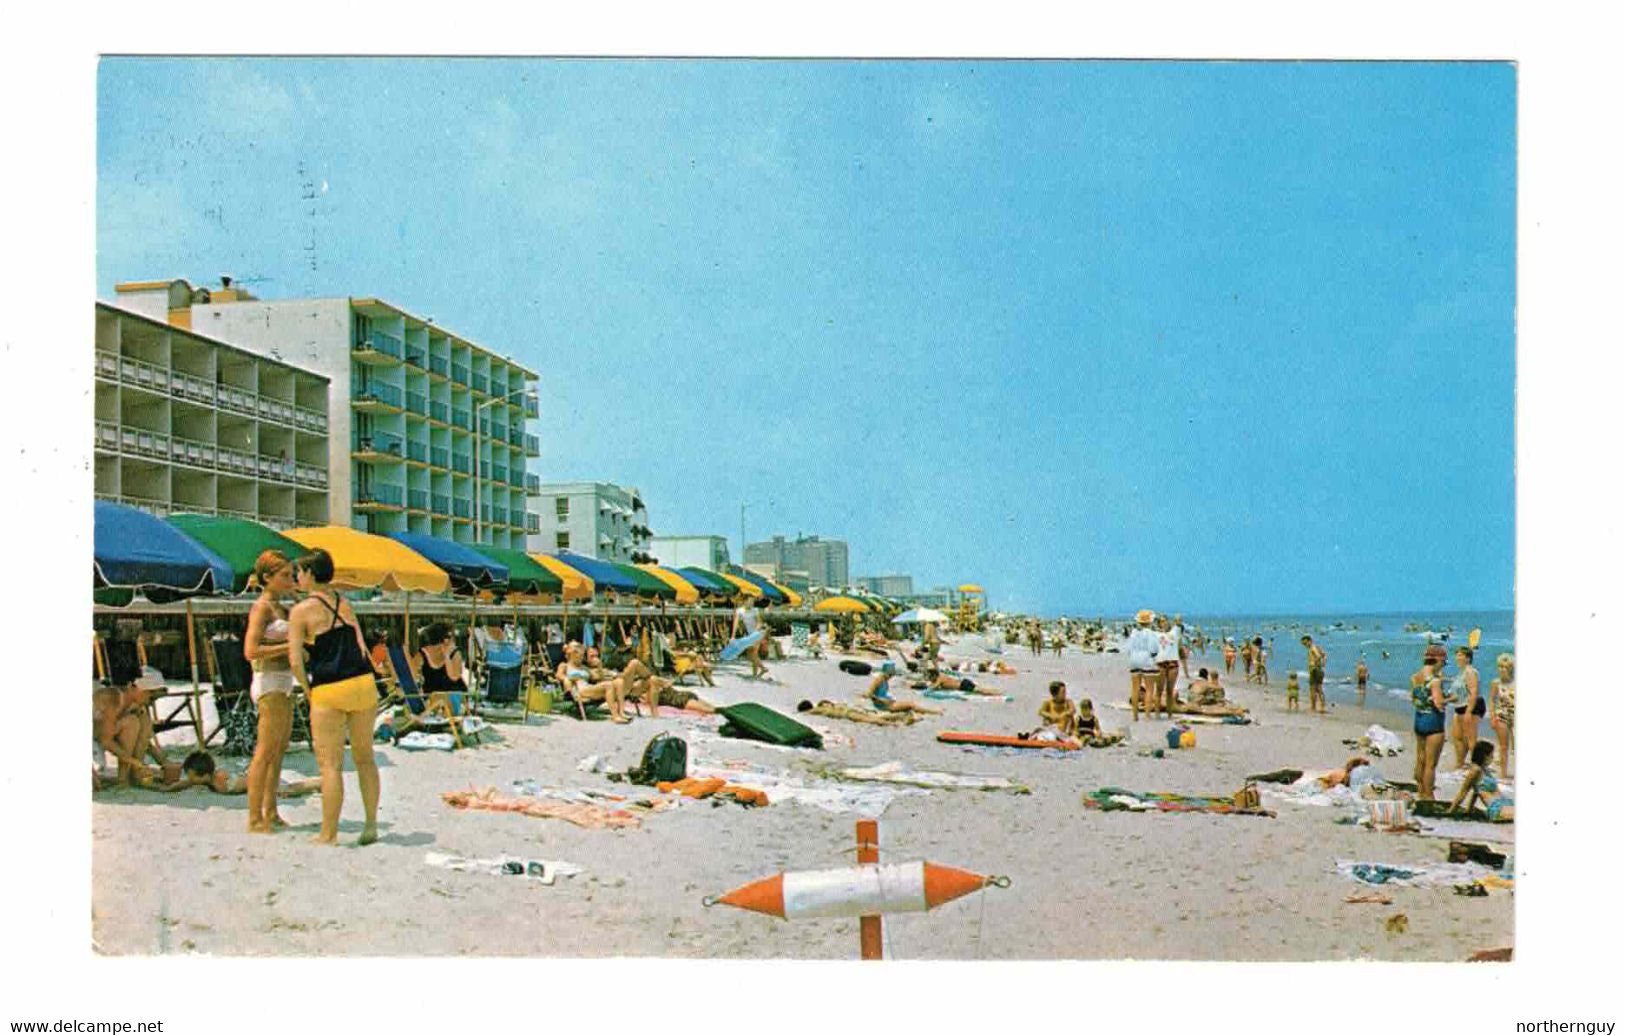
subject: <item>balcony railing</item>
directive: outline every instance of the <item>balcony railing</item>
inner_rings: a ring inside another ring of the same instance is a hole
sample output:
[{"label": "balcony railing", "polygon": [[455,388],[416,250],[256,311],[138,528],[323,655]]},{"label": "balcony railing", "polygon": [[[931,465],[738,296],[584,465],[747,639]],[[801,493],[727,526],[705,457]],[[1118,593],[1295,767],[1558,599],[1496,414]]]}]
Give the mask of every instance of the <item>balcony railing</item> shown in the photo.
[{"label": "balcony railing", "polygon": [[507,525],[507,509],[500,507],[490,507],[488,513],[488,523],[498,525]]},{"label": "balcony railing", "polygon": [[506,483],[508,479],[508,470],[506,466],[493,464],[490,469],[490,476],[491,480],[501,483]]},{"label": "balcony railing", "polygon": [[296,466],[293,461],[277,456],[260,455],[257,459],[257,473],[262,478],[292,483],[295,479],[295,472]]},{"label": "balcony railing", "polygon": [[482,436],[491,436],[492,423],[489,417],[482,416],[479,420],[479,431]]},{"label": "balcony railing", "polygon": [[251,416],[258,416],[257,395],[250,390],[222,384],[216,386],[215,396],[218,407]]},{"label": "balcony railing", "polygon": [[471,412],[466,409],[453,408],[451,412],[452,419],[451,423],[455,426],[463,428],[467,430],[471,430],[473,426]]},{"label": "balcony railing", "polygon": [[168,369],[149,362],[129,357],[119,357],[120,380],[125,383],[139,386],[155,392],[168,393],[170,385],[170,375]]},{"label": "balcony railing", "polygon": [[452,363],[450,366],[450,372],[451,380],[457,383],[465,385],[469,384],[470,380],[470,370],[467,365]]},{"label": "balcony railing", "polygon": [[401,389],[386,383],[374,381],[354,383],[352,387],[352,398],[358,402],[375,402],[399,408],[403,402],[403,394]]},{"label": "balcony railing", "polygon": [[315,432],[326,433],[328,425],[327,416],[325,412],[294,406],[294,422],[296,426]]},{"label": "balcony railing", "polygon": [[402,503],[402,492],[399,487],[386,484],[380,484],[366,487],[358,487],[355,493],[354,502],[360,504],[374,503],[400,507]]},{"label": "balcony railing", "polygon": [[451,499],[449,495],[436,493],[431,496],[433,512],[437,514],[447,514],[451,513]]},{"label": "balcony railing", "polygon": [[541,483],[538,475],[529,474],[525,474],[524,479],[525,488],[528,494],[535,495],[539,495],[541,490]]},{"label": "balcony railing", "polygon": [[325,489],[328,481],[325,469],[312,465],[298,464],[295,473],[296,480],[302,484]]},{"label": "balcony railing", "polygon": [[524,449],[527,456],[536,457],[540,455],[539,446],[539,437],[535,435],[524,435]]},{"label": "balcony railing", "polygon": [[431,401],[427,412],[431,418],[442,423],[449,423],[449,407],[447,403]]},{"label": "balcony railing", "polygon": [[378,330],[372,330],[357,342],[355,351],[363,353],[381,353],[396,359],[404,359],[404,343],[402,339]]},{"label": "balcony railing", "polygon": [[450,458],[450,454],[448,449],[444,447],[430,447],[430,462],[434,467],[445,468],[449,467]]},{"label": "balcony railing", "polygon": [[527,512],[525,516],[525,529],[528,534],[538,534],[540,531],[540,520],[539,515]]},{"label": "balcony railing", "polygon": [[471,518],[471,504],[469,500],[461,498],[456,498],[452,500],[453,511],[452,509],[453,516],[465,518]]},{"label": "balcony railing", "polygon": [[508,429],[506,437],[507,443],[520,448],[523,444],[524,438],[522,428],[518,427],[513,427]]},{"label": "balcony railing", "polygon": [[485,375],[477,373],[472,374],[469,384],[474,390],[484,393],[489,394],[490,388],[489,378]]},{"label": "balcony railing", "polygon": [[417,392],[407,391],[405,395],[406,409],[417,413],[428,414],[428,401],[425,395]]},{"label": "balcony railing", "polygon": [[245,452],[224,447],[216,447],[217,468],[222,471],[248,478],[256,477],[258,473],[258,465],[257,458]]},{"label": "balcony railing", "polygon": [[521,397],[523,413],[527,419],[535,419],[539,417],[539,401],[537,397],[533,395],[528,394]]},{"label": "balcony railing", "polygon": [[410,509],[421,510],[428,510],[428,492],[425,490],[413,489],[409,489],[407,493],[407,504]]},{"label": "balcony railing", "polygon": [[[170,378],[170,391],[172,395],[209,406],[215,405],[216,393],[214,384],[204,378],[180,372],[172,372]],[[323,425],[325,429],[325,418]]]},{"label": "balcony railing", "polygon": [[452,468],[454,471],[466,474],[471,473],[471,461],[469,456],[464,454],[453,454],[452,459]]},{"label": "balcony railing", "polygon": [[262,418],[276,421],[288,425],[295,425],[295,410],[291,404],[281,400],[266,397],[262,395],[257,398],[257,407],[258,415]]},{"label": "balcony railing", "polygon": [[431,356],[428,361],[428,368],[430,372],[438,375],[444,377],[448,375],[449,363],[447,359],[440,357],[435,357]]},{"label": "balcony railing", "polygon": [[375,430],[367,434],[357,434],[354,441],[354,450],[358,452],[366,452],[385,453],[398,456],[403,454],[404,442],[401,436],[388,432]]},{"label": "balcony railing", "polygon": [[404,349],[404,358],[406,363],[421,369],[425,368],[427,364],[427,354],[424,349],[408,345]]},{"label": "balcony railing", "polygon": [[423,463],[428,463],[429,448],[426,443],[414,441],[407,441],[407,459]]}]

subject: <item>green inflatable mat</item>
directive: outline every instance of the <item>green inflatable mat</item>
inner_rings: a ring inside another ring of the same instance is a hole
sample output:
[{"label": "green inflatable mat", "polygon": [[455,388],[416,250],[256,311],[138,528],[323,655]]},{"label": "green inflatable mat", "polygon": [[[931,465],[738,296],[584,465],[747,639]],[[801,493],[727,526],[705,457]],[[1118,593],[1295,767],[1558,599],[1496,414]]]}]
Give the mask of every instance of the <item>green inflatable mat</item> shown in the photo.
[{"label": "green inflatable mat", "polygon": [[748,702],[716,709],[726,720],[718,732],[724,736],[755,740],[785,746],[819,749],[823,747],[821,736],[815,730],[788,716],[756,703]]}]

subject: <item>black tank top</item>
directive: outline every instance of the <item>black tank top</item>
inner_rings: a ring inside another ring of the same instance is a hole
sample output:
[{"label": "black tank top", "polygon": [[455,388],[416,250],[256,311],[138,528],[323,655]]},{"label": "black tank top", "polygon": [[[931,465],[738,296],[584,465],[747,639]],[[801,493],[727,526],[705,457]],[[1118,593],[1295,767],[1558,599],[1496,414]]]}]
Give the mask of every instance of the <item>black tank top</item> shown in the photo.
[{"label": "black tank top", "polygon": [[314,637],[307,649],[307,674],[312,687],[338,682],[374,671],[370,662],[361,649],[352,626],[343,620],[340,610],[323,596],[316,594],[317,598],[332,612],[332,620],[328,629]]},{"label": "black tank top", "polygon": [[452,680],[447,673],[446,666],[436,667],[430,662],[426,653],[420,651],[424,678],[422,689],[427,693],[467,693],[467,687],[461,679]]}]

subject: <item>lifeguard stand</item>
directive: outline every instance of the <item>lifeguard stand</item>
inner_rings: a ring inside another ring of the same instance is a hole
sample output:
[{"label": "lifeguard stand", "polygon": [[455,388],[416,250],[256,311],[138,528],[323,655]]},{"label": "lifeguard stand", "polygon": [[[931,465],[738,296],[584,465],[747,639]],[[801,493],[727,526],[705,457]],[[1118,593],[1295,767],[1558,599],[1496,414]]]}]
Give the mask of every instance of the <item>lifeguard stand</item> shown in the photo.
[{"label": "lifeguard stand", "polygon": [[979,630],[981,623],[981,613],[984,590],[979,585],[966,583],[957,587],[959,599],[953,615],[953,625],[957,632],[969,632]]}]

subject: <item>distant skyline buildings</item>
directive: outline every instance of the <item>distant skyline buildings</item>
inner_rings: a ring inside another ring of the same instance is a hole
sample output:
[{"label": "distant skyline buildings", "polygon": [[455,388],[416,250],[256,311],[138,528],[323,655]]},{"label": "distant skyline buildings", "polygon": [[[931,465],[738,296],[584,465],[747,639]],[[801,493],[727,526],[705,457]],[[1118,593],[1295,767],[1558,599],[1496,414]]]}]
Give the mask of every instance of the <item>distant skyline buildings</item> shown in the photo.
[{"label": "distant skyline buildings", "polygon": [[748,544],[745,549],[744,564],[749,567],[771,568],[775,581],[799,573],[812,586],[835,588],[845,587],[849,580],[848,545],[845,540],[799,535],[793,540],[777,534],[770,539]]}]

